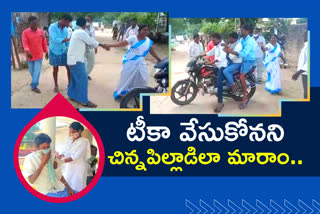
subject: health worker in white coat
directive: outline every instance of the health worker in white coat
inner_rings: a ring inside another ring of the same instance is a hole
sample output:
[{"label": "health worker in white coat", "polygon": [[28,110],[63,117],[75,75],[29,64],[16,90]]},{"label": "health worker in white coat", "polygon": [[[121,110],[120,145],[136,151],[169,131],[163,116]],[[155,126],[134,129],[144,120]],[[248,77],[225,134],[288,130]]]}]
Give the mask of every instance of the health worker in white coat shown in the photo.
[{"label": "health worker in white coat", "polygon": [[76,193],[82,191],[86,186],[87,175],[88,167],[88,160],[91,156],[90,149],[90,144],[88,139],[82,137],[81,134],[85,128],[78,122],[72,122],[69,127],[69,132],[70,138],[68,141],[60,158],[63,158],[64,163],[63,171],[63,175],[73,191]]}]

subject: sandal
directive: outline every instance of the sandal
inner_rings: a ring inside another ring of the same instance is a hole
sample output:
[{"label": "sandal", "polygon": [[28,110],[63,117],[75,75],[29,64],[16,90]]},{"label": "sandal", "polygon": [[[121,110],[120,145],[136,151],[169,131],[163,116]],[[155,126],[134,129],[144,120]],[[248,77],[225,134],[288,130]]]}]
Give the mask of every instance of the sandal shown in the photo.
[{"label": "sandal", "polygon": [[82,106],[90,108],[95,108],[98,106],[90,101],[84,104],[81,104]]},{"label": "sandal", "polygon": [[98,106],[90,101],[86,103],[81,103],[69,97],[70,100],[82,106],[90,108],[95,108]]},{"label": "sandal", "polygon": [[223,103],[219,103],[214,110],[216,114],[217,113],[218,113],[223,109],[224,105]]},{"label": "sandal", "polygon": [[36,93],[41,93],[40,89],[36,88],[32,88],[31,90]]}]

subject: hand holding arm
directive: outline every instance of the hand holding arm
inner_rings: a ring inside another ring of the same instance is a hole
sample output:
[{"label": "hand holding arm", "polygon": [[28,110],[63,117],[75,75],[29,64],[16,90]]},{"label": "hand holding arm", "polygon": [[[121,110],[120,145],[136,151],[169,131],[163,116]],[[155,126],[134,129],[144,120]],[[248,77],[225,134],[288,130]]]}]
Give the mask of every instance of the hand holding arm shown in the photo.
[{"label": "hand holding arm", "polygon": [[71,162],[74,160],[70,157],[68,158],[67,158],[63,160],[65,164],[66,163]]},{"label": "hand holding arm", "polygon": [[70,38],[66,38],[60,43],[64,43],[70,41]]},{"label": "hand holding arm", "polygon": [[111,44],[105,44],[105,46],[110,48],[113,47],[123,47],[129,45],[129,43],[125,40],[122,41],[117,43]]}]

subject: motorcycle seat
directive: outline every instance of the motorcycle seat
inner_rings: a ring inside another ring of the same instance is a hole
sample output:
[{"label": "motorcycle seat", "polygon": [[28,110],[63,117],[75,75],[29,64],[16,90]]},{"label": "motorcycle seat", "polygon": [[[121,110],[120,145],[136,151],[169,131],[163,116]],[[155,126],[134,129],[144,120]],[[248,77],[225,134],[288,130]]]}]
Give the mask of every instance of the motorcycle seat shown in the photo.
[{"label": "motorcycle seat", "polygon": [[[247,74],[247,75],[254,72],[256,68],[256,66],[252,66],[252,67]],[[237,70],[235,74],[233,75],[236,76],[240,74],[240,70]]]},{"label": "motorcycle seat", "polygon": [[157,63],[154,67],[154,68],[161,69],[165,69],[163,68],[168,67],[169,61],[168,62],[168,57],[164,59]]}]

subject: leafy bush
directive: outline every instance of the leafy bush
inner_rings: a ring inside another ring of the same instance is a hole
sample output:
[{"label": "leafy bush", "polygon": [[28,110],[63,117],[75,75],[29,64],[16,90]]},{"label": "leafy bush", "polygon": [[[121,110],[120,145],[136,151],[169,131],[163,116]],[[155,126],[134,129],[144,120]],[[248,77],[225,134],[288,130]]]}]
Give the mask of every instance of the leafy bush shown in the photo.
[{"label": "leafy bush", "polygon": [[206,34],[219,33],[223,35],[224,36],[228,35],[230,32],[234,32],[235,30],[235,26],[234,22],[226,21],[222,21],[224,22],[208,22],[204,24],[203,25],[201,28],[201,32],[205,33]]}]

